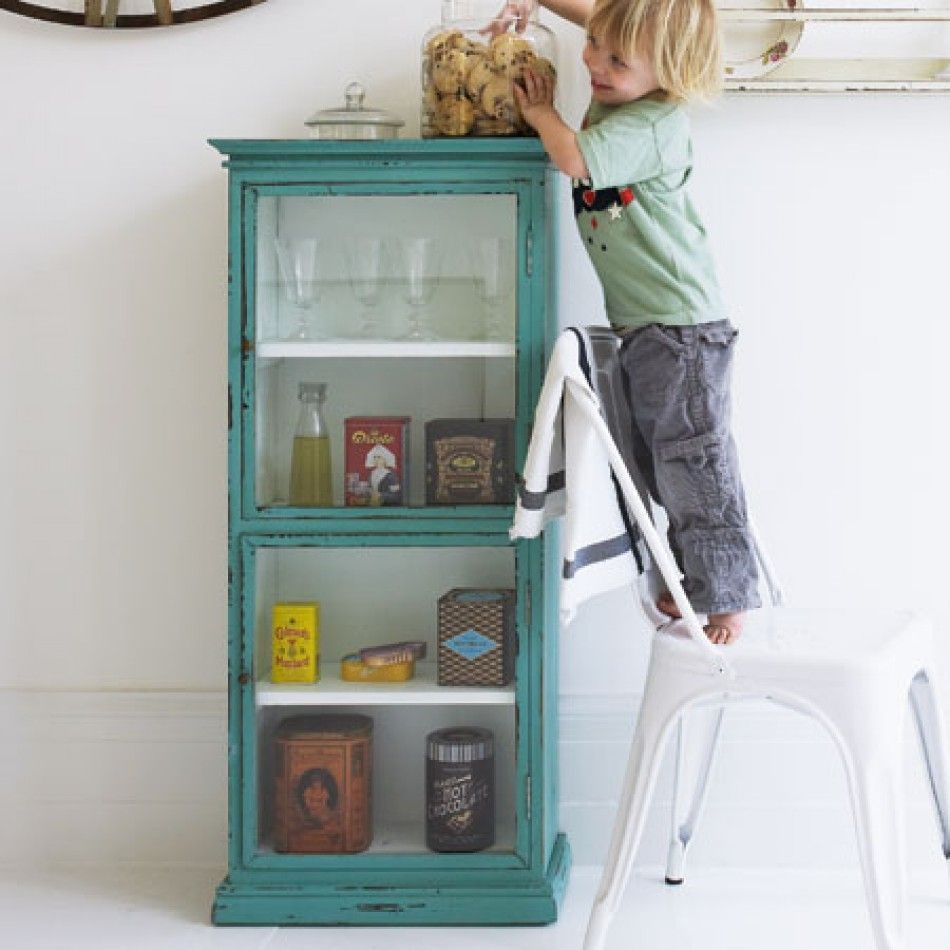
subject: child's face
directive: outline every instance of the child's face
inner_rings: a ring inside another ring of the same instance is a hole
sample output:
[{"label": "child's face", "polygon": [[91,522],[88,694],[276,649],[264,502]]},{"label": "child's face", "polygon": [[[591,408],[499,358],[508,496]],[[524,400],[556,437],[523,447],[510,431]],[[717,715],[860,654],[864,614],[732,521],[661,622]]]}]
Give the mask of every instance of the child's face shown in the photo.
[{"label": "child's face", "polygon": [[583,53],[583,60],[591,75],[592,98],[596,101],[608,105],[615,105],[637,100],[657,90],[659,86],[654,66],[641,52],[631,55],[621,56],[601,37],[589,33]]}]

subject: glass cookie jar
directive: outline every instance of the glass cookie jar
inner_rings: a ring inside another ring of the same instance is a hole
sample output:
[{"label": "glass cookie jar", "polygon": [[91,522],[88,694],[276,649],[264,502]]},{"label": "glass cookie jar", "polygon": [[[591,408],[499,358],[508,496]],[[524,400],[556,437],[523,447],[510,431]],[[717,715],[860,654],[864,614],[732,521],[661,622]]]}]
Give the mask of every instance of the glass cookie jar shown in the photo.
[{"label": "glass cookie jar", "polygon": [[524,30],[518,31],[515,15],[503,9],[504,0],[442,0],[442,23],[425,34],[422,51],[422,92],[421,133],[423,137],[496,136],[535,135],[520,115],[513,88],[527,67],[555,78],[555,41],[553,33],[538,22],[537,0],[522,4],[527,11]]}]

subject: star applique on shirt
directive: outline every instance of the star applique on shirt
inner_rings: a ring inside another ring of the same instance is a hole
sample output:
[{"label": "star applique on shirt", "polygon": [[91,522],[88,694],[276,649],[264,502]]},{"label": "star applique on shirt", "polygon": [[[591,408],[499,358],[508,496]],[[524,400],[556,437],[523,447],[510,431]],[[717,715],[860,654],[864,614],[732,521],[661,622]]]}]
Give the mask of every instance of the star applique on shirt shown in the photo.
[{"label": "star applique on shirt", "polygon": [[[572,179],[572,191],[575,216],[587,212],[596,212],[610,210],[610,220],[618,220],[621,216],[620,211],[635,200],[635,196],[632,186],[614,187],[609,187],[601,189],[593,189],[589,179]],[[612,211],[610,206],[617,206],[617,212]]]},{"label": "star applique on shirt", "polygon": [[618,220],[622,214],[622,207],[617,203],[615,202],[609,206],[607,210],[611,220]]}]

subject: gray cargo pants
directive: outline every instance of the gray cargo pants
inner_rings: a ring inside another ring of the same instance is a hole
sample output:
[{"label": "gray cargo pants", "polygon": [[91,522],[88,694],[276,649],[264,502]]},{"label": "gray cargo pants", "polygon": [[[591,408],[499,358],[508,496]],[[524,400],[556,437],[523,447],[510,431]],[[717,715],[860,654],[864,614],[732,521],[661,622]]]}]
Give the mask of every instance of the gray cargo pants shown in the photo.
[{"label": "gray cargo pants", "polygon": [[693,326],[672,327],[653,324],[623,333],[620,357],[633,419],[633,440],[638,463],[653,497],[665,508],[670,523],[669,536],[671,550],[684,576],[684,589],[695,611],[708,614],[741,611],[758,607],[757,570],[735,446],[730,429],[730,376],[736,332],[727,319]]}]

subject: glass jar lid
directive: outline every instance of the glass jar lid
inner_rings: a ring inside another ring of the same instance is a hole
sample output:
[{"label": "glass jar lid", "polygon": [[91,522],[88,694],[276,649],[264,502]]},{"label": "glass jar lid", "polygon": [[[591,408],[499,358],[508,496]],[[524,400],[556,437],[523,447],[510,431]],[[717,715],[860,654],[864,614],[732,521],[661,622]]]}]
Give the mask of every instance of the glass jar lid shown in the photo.
[{"label": "glass jar lid", "polygon": [[[345,104],[343,108],[320,110],[305,121],[311,132],[318,131],[338,133],[327,137],[350,138],[379,137],[396,137],[398,129],[405,124],[404,120],[390,113],[380,110],[364,108],[365,88],[358,82],[350,82],[344,90]],[[363,130],[368,127],[376,131],[376,135],[366,135]]]}]

